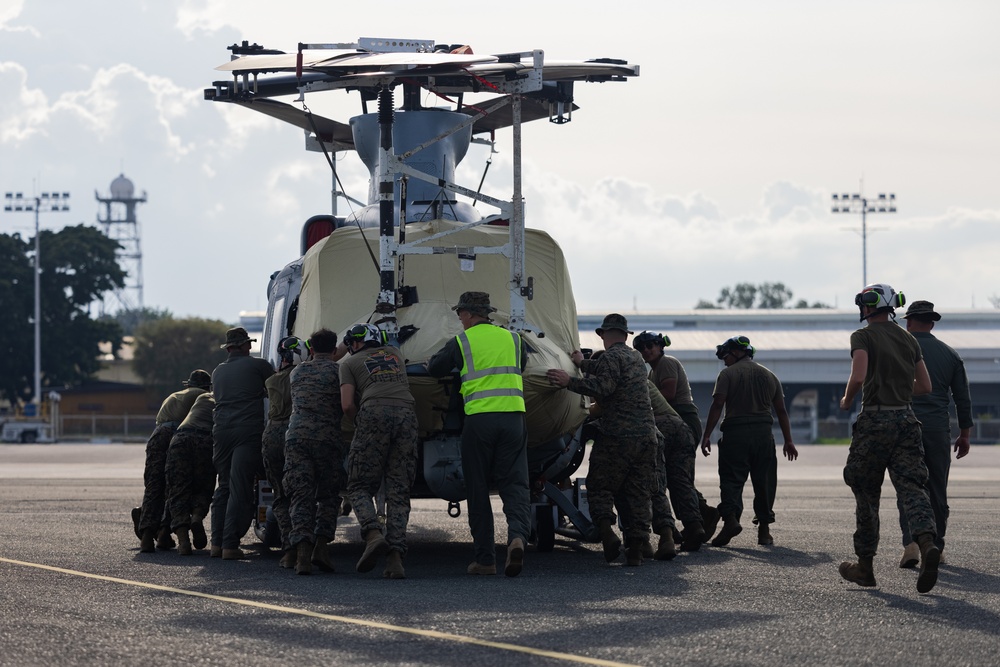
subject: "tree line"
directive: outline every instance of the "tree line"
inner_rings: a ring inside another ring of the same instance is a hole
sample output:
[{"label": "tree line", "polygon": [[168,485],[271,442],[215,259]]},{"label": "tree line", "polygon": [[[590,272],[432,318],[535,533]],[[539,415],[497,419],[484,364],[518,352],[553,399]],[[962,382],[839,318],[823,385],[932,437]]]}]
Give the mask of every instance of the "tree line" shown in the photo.
[{"label": "tree line", "polygon": [[[96,228],[81,224],[56,231],[42,230],[39,235],[40,255],[39,285],[42,388],[43,397],[52,389],[81,386],[91,381],[101,366],[101,344],[108,344],[113,355],[119,356],[126,335],[134,338],[133,368],[147,387],[161,395],[178,390],[192,369],[202,368],[210,372],[227,354],[219,348],[229,325],[221,321],[196,318],[175,319],[168,311],[152,309],[124,310],[110,316],[93,316],[92,309],[109,293],[124,287],[126,275],[115,257],[120,245]],[[0,235],[0,303],[4,308],[0,321],[0,397],[15,403],[32,400],[34,389],[34,239],[4,233]]]},{"label": "tree line", "polygon": [[810,303],[804,299],[800,299],[791,306],[794,293],[781,282],[765,282],[760,284],[746,283],[738,283],[732,287],[723,287],[714,303],[701,298],[693,308],[698,309],[781,309],[790,307],[800,309],[812,308],[819,309],[832,307],[820,302]]}]

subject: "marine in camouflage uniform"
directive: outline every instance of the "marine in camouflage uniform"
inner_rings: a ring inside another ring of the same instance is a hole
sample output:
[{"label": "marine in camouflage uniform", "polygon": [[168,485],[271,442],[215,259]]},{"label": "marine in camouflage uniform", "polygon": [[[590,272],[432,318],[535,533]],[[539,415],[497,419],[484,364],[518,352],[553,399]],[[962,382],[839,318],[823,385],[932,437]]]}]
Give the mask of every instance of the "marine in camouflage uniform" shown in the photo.
[{"label": "marine in camouflage uniform", "polygon": [[755,522],[758,526],[758,545],[773,545],[769,526],[775,519],[773,508],[777,485],[777,459],[772,431],[773,420],[772,411],[777,417],[784,440],[783,452],[790,461],[797,458],[780,381],[771,371],[753,360],[755,350],[746,336],[734,336],[717,347],[716,356],[726,364],[717,378],[701,447],[706,456],[711,452],[711,435],[725,408],[725,415],[720,428],[724,435],[718,441],[719,454],[718,463],[721,502],[718,509],[724,520],[723,528],[712,542],[713,546],[724,546],[743,530],[739,520],[743,511],[742,494],[748,475],[753,485]]},{"label": "marine in camouflage uniform", "polygon": [[171,530],[178,535],[178,554],[190,556],[192,546],[188,530],[193,534],[194,548],[203,549],[207,544],[207,538],[202,521],[208,513],[215,486],[216,474],[212,459],[213,449],[212,429],[215,400],[213,393],[203,393],[197,397],[190,411],[171,440],[166,462],[167,502],[171,517]]},{"label": "marine in camouflage uniform", "polygon": [[656,488],[655,475],[657,446],[657,433],[650,402],[645,363],[640,354],[625,344],[629,332],[626,318],[618,314],[609,314],[595,332],[604,339],[605,351],[597,360],[583,359],[579,351],[573,351],[573,361],[587,376],[582,378],[572,377],[558,369],[551,369],[546,373],[551,381],[572,391],[595,398],[602,409],[598,428],[603,436],[592,445],[587,482],[590,511],[601,532],[605,558],[610,562],[616,559],[620,551],[620,544],[611,527],[615,520],[614,501],[617,494],[626,501],[632,513],[625,522],[626,551],[627,565],[640,565],[642,560],[641,551],[649,536],[651,517],[651,491]]},{"label": "marine in camouflage uniform", "polygon": [[178,427],[185,418],[198,396],[208,391],[211,384],[211,376],[205,371],[200,369],[191,372],[189,379],[183,382],[185,389],[171,394],[163,401],[156,417],[156,426],[147,443],[145,454],[144,483],[145,487],[140,516],[137,528],[142,541],[141,550],[148,553],[155,550],[153,537],[164,528],[159,540],[161,548],[168,548],[165,536],[169,537],[170,519],[163,516],[166,503],[166,476],[165,471],[169,445]]},{"label": "marine in camouflage uniform", "polygon": [[[262,452],[266,476],[272,490],[272,498],[271,509],[280,530],[282,538],[282,548],[287,554],[292,548],[289,538],[292,526],[289,512],[290,502],[283,480],[285,461],[285,438],[292,407],[291,398],[290,375],[294,367],[291,362],[283,360],[278,371],[264,382],[269,401],[268,421],[262,436]],[[292,565],[283,559],[283,566],[289,567]]]},{"label": "marine in camouflage uniform", "polygon": [[335,333],[322,328],[313,334],[309,341],[314,353],[314,358],[297,365],[290,375],[292,407],[285,445],[284,490],[289,494],[291,529],[288,543],[297,550],[296,574],[311,574],[311,562],[328,571],[334,571],[329,559],[327,544],[334,539],[342,499],[340,494],[346,480],[344,465],[346,446],[340,429],[343,413],[340,402],[339,366],[333,358],[337,338]]},{"label": "marine in camouflage uniform", "polygon": [[839,572],[844,579],[863,586],[876,586],[872,561],[879,543],[879,515],[881,490],[887,469],[907,519],[910,533],[920,547],[921,567],[917,582],[917,592],[926,593],[936,584],[940,550],[935,544],[936,534],[935,520],[927,490],[928,472],[924,460],[921,427],[910,405],[913,395],[930,393],[932,385],[917,339],[888,318],[895,317],[894,307],[905,304],[904,297],[885,284],[874,284],[865,287],[854,299],[867,326],[854,332],[850,338],[852,359],[851,374],[839,407],[850,410],[860,389],[862,396],[862,407],[855,423],[844,478],[853,491],[856,501],[856,529],[853,540],[858,563],[843,562]]},{"label": "marine in camouflage uniform", "polygon": [[[418,428],[403,357],[397,348],[380,344],[381,332],[371,325],[358,325],[348,333],[347,340],[352,356],[340,363],[341,403],[346,415],[354,419],[355,431],[348,458],[347,496],[354,509],[366,547],[356,567],[358,572],[369,572],[382,554],[389,552],[383,576],[387,578],[405,578],[401,559],[407,553],[406,530],[411,507],[410,490],[414,479],[417,454]],[[385,493],[386,523],[383,538],[372,497],[384,482]]]}]

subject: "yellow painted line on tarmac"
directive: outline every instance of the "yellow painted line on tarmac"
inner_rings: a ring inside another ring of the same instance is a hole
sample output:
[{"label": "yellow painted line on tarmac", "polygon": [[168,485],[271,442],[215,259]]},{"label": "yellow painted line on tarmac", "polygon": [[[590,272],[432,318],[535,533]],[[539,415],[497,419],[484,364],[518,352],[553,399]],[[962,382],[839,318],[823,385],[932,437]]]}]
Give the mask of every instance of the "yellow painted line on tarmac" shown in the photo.
[{"label": "yellow painted line on tarmac", "polygon": [[97,580],[234,604],[260,609],[280,612],[370,628],[403,633],[425,638],[442,640],[514,652],[580,664],[608,667],[638,667],[630,664],[587,657],[573,654],[556,652],[501,642],[496,642],[443,632],[395,625],[351,617],[322,613],[308,610],[204,593],[143,582],[83,572],[62,568],[0,557],[1,562],[55,572],[68,575]]}]

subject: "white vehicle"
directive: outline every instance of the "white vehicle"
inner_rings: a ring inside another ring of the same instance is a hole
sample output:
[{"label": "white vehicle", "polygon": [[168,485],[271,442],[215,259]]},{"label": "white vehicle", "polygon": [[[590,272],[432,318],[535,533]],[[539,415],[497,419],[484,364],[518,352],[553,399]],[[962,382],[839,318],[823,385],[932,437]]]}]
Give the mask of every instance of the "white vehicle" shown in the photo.
[{"label": "white vehicle", "polygon": [[[374,323],[404,355],[421,433],[413,497],[446,499],[450,515],[458,517],[465,492],[459,445],[463,416],[458,376],[441,380],[428,376],[424,362],[462,329],[450,308],[463,291],[486,291],[497,310],[493,321],[522,335],[530,351],[523,378],[534,505],[534,540],[540,550],[552,549],[555,533],[596,542],[597,532],[586,512],[585,482],[571,479],[584,458],[586,407],[583,397],[550,386],[544,375],[549,367],[577,373],[567,352],[579,347],[575,301],[566,264],[557,242],[544,232],[524,227],[521,169],[521,122],[545,118],[558,127],[572,120],[575,82],[622,82],[639,74],[639,67],[620,60],[547,61],[543,51],[475,56],[467,46],[438,44],[428,40],[362,39],[350,44],[299,44],[295,54],[269,50],[256,45],[232,45],[233,59],[217,68],[233,76],[205,90],[205,99],[246,107],[303,128],[307,150],[322,151],[336,179],[336,152],[356,152],[370,171],[368,204],[346,216],[318,215],[306,221],[302,234],[302,255],[271,276],[261,355],[275,363],[278,342],[291,334],[303,339],[322,326],[342,334],[356,323]],[[492,197],[454,182],[456,169],[473,141],[492,146],[495,132],[510,127],[513,134],[511,198]],[[335,90],[360,94],[362,113],[346,123],[316,115],[305,104],[305,95]],[[486,216],[458,196],[497,209]],[[450,106],[429,108],[421,103],[425,95]],[[486,93],[491,97],[473,102],[465,97]],[[297,95],[292,104],[272,98]],[[377,101],[378,112],[368,113],[368,103]]]},{"label": "white vehicle", "polygon": [[40,443],[49,443],[54,442],[52,426],[48,422],[36,421],[28,421],[15,419],[3,422],[0,434],[0,441],[8,443],[19,443],[23,444]]}]

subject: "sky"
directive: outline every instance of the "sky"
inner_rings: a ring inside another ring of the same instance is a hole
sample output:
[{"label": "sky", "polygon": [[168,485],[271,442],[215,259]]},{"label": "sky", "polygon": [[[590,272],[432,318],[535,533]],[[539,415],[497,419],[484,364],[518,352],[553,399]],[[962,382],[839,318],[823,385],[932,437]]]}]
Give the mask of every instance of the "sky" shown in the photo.
[{"label": "sky", "polygon": [[[579,312],[651,312],[689,308],[738,283],[783,282],[800,299],[849,309],[862,284],[861,215],[831,213],[831,193],[896,194],[897,213],[867,216],[867,281],[889,283],[910,300],[928,299],[941,308],[990,308],[1000,290],[1000,96],[1000,3],[990,0],[807,3],[790,0],[610,3],[587,0],[504,5],[446,1],[365,3],[241,0],[0,0],[0,192],[71,192],[71,211],[40,214],[43,230],[98,220],[95,191],[107,197],[111,182],[122,172],[149,201],[139,206],[145,307],[236,323],[240,311],[264,309],[269,275],[297,257],[301,225],[310,215],[330,212],[330,175],[322,153],[305,152],[302,131],[252,111],[203,100],[203,89],[228,76],[213,69],[229,60],[228,45],[244,40],[293,52],[299,42],[350,42],[362,37],[401,37],[469,44],[477,55],[544,48],[547,59],[621,58],[640,65],[641,75],[625,83],[577,84],[574,121],[561,127],[539,120],[524,127],[526,223],[549,232],[564,248]],[[510,133],[500,133],[484,193],[510,198]],[[361,110],[356,97],[330,93],[306,98],[312,110],[345,122]],[[344,154],[338,168],[348,194],[365,199],[368,173],[354,154]],[[458,170],[458,181],[474,188],[482,175],[489,149],[474,145]],[[33,236],[32,215],[0,212],[0,232]]]}]

